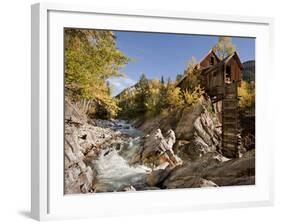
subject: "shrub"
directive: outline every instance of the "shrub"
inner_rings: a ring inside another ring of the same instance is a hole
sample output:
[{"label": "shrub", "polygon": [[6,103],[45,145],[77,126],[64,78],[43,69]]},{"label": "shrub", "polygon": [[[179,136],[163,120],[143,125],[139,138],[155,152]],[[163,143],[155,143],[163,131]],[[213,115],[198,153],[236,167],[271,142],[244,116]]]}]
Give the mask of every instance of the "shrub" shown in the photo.
[{"label": "shrub", "polygon": [[179,87],[173,88],[175,87],[170,87],[167,91],[167,106],[170,108],[181,108],[184,104],[184,103],[180,88]]},{"label": "shrub", "polygon": [[183,91],[182,95],[183,97],[184,104],[188,106],[192,106],[198,102],[200,98],[204,93],[204,91],[200,86],[199,84],[198,87],[197,85],[193,91],[188,91],[187,89]]},{"label": "shrub", "polygon": [[250,109],[254,107],[255,107],[255,83],[253,82],[249,83],[249,82],[243,80],[241,83],[240,87],[238,88],[239,104],[240,109],[244,110],[246,109]]}]

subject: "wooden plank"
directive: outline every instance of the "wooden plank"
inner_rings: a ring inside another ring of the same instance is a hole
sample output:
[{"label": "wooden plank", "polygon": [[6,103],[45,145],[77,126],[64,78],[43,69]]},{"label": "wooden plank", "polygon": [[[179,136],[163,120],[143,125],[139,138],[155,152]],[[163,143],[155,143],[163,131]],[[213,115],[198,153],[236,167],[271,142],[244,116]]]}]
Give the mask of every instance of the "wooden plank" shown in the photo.
[{"label": "wooden plank", "polygon": [[230,131],[226,131],[222,133],[222,136],[223,138],[227,136],[236,135],[237,136],[238,135],[238,131],[236,130],[232,130]]},{"label": "wooden plank", "polygon": [[223,133],[222,135],[223,139],[222,140],[226,139],[227,137],[227,139],[233,136],[235,136],[236,139],[237,137],[238,132],[226,132],[228,133]]},{"label": "wooden plank", "polygon": [[224,93],[226,94],[225,97],[227,99],[234,99],[238,96],[234,93]]},{"label": "wooden plank", "polygon": [[233,128],[235,127],[226,127],[228,128],[224,128],[223,131],[223,135],[234,134],[236,134],[237,136],[238,132],[237,127]]},{"label": "wooden plank", "polygon": [[231,112],[229,111],[233,112],[232,111],[236,113],[237,113],[237,106],[232,106],[234,105],[228,106],[223,105],[223,109],[225,114],[227,109],[227,112]]},{"label": "wooden plank", "polygon": [[223,112],[222,117],[222,119],[226,118],[230,118],[237,119],[238,117],[238,115],[236,113],[232,114],[234,113],[224,114]]},{"label": "wooden plank", "polygon": [[222,117],[222,121],[227,123],[228,122],[239,122],[237,118],[237,115],[231,115],[233,116],[229,116],[225,117],[225,116]]},{"label": "wooden plank", "polygon": [[238,127],[237,123],[233,124],[223,124],[223,132],[235,132],[236,131]]},{"label": "wooden plank", "polygon": [[238,139],[224,139],[223,141],[223,145],[229,145],[227,144],[235,145],[235,147],[238,143]]},{"label": "wooden plank", "polygon": [[237,126],[237,120],[233,120],[235,119],[231,120],[227,120],[229,121],[223,120],[224,126],[233,126],[233,124],[236,128]]},{"label": "wooden plank", "polygon": [[235,114],[233,113],[237,114],[238,113],[238,109],[230,108],[232,109],[224,108],[223,109],[223,115],[228,114]]},{"label": "wooden plank", "polygon": [[236,123],[228,123],[224,122],[223,125],[222,131],[225,131],[232,132],[232,131],[237,129],[238,128],[238,124]]},{"label": "wooden plank", "polygon": [[224,131],[222,135],[222,137],[228,136],[231,135],[237,135],[239,132],[236,130],[232,130],[230,131]]},{"label": "wooden plank", "polygon": [[237,134],[235,133],[231,133],[225,132],[224,131],[223,136],[227,137],[228,136],[233,136],[237,137]]},{"label": "wooden plank", "polygon": [[238,152],[237,148],[237,144],[223,144],[222,147],[222,151],[236,151],[237,150]]},{"label": "wooden plank", "polygon": [[235,99],[235,101],[230,100],[232,101],[227,102],[223,101],[223,107],[227,108],[230,107],[236,107],[237,109],[238,103]]}]

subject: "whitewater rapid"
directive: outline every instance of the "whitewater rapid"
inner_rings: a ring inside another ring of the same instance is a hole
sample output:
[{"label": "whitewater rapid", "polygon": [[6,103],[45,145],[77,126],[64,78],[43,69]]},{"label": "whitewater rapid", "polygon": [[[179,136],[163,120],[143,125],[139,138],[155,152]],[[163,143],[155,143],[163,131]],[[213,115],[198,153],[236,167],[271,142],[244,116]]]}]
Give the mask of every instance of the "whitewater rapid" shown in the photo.
[{"label": "whitewater rapid", "polygon": [[110,128],[116,131],[119,131],[127,136],[122,142],[120,147],[116,148],[116,144],[113,144],[106,149],[102,151],[102,152],[97,160],[93,160],[92,162],[97,172],[97,185],[100,188],[104,188],[105,191],[119,191],[127,187],[142,188],[145,186],[145,182],[147,175],[152,171],[149,167],[139,164],[131,165],[134,158],[142,149],[142,139],[143,133],[133,127],[127,122],[122,120],[114,121],[114,124],[110,123],[102,124],[105,128]]}]

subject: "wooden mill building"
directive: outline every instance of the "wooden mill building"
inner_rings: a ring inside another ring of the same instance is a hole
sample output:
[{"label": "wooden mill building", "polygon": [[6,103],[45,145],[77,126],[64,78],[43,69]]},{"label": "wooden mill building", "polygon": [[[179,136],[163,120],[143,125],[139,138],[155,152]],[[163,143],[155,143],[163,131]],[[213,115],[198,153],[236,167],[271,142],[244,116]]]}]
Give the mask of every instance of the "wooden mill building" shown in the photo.
[{"label": "wooden mill building", "polygon": [[[222,125],[222,152],[224,156],[231,158],[238,157],[238,144],[239,124],[238,101],[237,89],[240,84],[242,74],[243,66],[236,52],[221,60],[212,48],[196,67],[201,85],[204,87],[205,91],[210,97],[214,106],[217,116]],[[186,89],[188,84],[188,80],[186,76],[181,79],[177,85],[182,89]]]}]

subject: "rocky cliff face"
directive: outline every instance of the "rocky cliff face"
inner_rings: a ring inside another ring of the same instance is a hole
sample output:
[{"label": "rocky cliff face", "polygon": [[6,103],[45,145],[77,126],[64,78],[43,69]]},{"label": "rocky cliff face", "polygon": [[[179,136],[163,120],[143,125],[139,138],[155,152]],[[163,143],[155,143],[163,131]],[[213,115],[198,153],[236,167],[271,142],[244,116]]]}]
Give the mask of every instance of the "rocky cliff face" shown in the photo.
[{"label": "rocky cliff face", "polygon": [[[225,186],[238,185],[246,185],[255,184],[255,154],[253,149],[239,158],[230,160],[221,154],[221,125],[214,114],[210,110],[211,103],[209,99],[202,98],[200,102],[192,108],[172,112],[168,115],[149,120],[140,127],[144,132],[151,132],[154,128],[159,128],[164,131],[171,128],[175,129],[176,141],[173,150],[178,157],[182,159],[182,164],[173,169],[169,167],[162,171],[152,172],[152,177],[156,180],[158,180],[156,185],[161,188],[180,188],[203,187]],[[156,183],[150,180],[151,182]]]},{"label": "rocky cliff face", "polygon": [[173,149],[179,156],[185,160],[193,160],[208,152],[220,152],[221,132],[221,125],[214,114],[210,112],[211,103],[209,99],[202,97],[200,101],[196,105],[191,108],[185,108],[181,110],[176,111],[172,111],[167,115],[163,115],[156,118],[147,121],[139,127],[142,130],[146,133],[150,133],[154,130],[159,129],[163,131],[164,133],[171,129],[175,132],[176,141]]},{"label": "rocky cliff face", "polygon": [[96,181],[97,172],[92,161],[98,158],[101,152],[105,150],[109,150],[111,145],[118,145],[121,140],[122,142],[122,133],[114,131],[108,128],[104,128],[96,125],[93,121],[87,121],[87,117],[81,113],[79,111],[74,105],[67,101],[65,103],[65,146],[64,150],[65,154],[65,193],[84,193],[93,192]]},{"label": "rocky cliff face", "polygon": [[70,124],[66,124],[65,127],[65,193],[78,193],[82,192],[84,193],[89,192],[92,188],[92,184],[94,177],[94,173],[90,166],[87,165],[85,161],[86,157],[85,158],[85,153],[87,149],[86,147],[82,147],[81,142],[79,138],[84,137],[81,135],[80,129],[77,129]]}]

